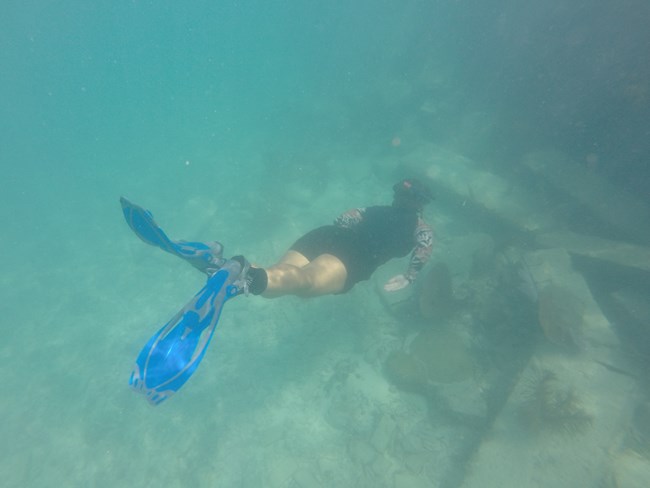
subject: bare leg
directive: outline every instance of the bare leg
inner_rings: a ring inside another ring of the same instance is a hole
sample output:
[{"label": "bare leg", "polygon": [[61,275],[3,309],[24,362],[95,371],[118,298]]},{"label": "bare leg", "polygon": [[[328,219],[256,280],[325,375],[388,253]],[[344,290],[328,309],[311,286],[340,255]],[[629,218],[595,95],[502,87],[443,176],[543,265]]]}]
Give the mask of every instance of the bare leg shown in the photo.
[{"label": "bare leg", "polygon": [[286,295],[294,295],[304,297],[311,297],[336,293],[342,291],[345,285],[347,274],[344,264],[336,257],[328,254],[324,254],[311,261],[298,252],[289,250],[278,263],[266,269],[268,280],[268,285],[262,296],[270,298]]},{"label": "bare leg", "polygon": [[276,264],[286,264],[295,266],[301,268],[309,264],[309,260],[302,254],[296,251],[292,250],[288,250]]}]

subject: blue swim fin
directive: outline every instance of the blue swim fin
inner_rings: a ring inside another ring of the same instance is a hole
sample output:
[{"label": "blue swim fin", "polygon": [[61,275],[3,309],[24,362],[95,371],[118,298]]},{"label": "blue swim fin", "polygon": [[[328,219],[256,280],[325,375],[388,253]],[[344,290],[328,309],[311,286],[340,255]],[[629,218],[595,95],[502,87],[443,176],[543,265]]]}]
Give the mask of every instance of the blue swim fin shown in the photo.
[{"label": "blue swim fin", "polygon": [[152,213],[121,196],[120,201],[125,219],[128,225],[140,239],[146,243],[160,248],[165,251],[183,259],[202,272],[210,276],[224,264],[223,253],[223,247],[219,242],[201,243],[203,242],[175,241],[170,239],[154,220]]},{"label": "blue swim fin", "polygon": [[150,339],[138,355],[129,383],[133,389],[144,394],[149,402],[155,405],[159,404],[180,389],[195,371],[203,357],[216,328],[223,305],[230,298],[236,295],[238,290],[234,283],[241,273],[241,265],[237,261],[229,260],[216,273],[209,278],[205,286],[164,326]]}]

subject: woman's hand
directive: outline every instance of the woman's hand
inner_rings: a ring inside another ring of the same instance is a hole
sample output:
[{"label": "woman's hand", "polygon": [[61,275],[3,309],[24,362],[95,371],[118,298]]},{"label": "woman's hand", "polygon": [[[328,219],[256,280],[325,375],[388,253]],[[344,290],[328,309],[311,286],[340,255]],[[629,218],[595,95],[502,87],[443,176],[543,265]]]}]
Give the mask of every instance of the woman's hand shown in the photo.
[{"label": "woman's hand", "polygon": [[384,286],[384,291],[390,292],[400,290],[406,287],[411,283],[405,275],[402,274],[395,276],[388,281]]}]

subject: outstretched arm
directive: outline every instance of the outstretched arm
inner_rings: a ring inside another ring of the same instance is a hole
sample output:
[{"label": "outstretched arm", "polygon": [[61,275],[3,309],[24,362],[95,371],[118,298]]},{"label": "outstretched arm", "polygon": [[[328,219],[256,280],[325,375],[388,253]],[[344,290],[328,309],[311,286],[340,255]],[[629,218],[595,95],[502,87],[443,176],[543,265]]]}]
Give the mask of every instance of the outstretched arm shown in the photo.
[{"label": "outstretched arm", "polygon": [[418,273],[427,263],[432,253],[434,238],[432,229],[423,219],[419,218],[418,225],[415,232],[416,246],[413,250],[406,275],[407,279],[412,282],[416,279]]},{"label": "outstretched arm", "polygon": [[415,233],[415,237],[416,245],[411,255],[408,268],[405,274],[398,275],[390,279],[384,286],[385,291],[394,291],[402,289],[414,282],[419,272],[427,263],[432,253],[434,238],[433,232],[430,226],[421,218],[419,218]]}]

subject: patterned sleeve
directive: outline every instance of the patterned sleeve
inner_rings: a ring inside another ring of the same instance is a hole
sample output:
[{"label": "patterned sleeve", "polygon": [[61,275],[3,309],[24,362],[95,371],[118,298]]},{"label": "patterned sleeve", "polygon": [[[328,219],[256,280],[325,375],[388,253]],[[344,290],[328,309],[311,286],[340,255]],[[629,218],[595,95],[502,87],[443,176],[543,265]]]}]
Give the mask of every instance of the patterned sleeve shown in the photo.
[{"label": "patterned sleeve", "polygon": [[335,219],[334,224],[339,227],[347,228],[351,228],[355,226],[362,221],[365,208],[355,208],[346,211]]},{"label": "patterned sleeve", "polygon": [[412,282],[416,279],[418,272],[425,266],[431,255],[434,242],[434,236],[432,228],[420,217],[416,228],[415,235],[416,246],[412,252],[407,272],[405,274],[406,278]]}]

